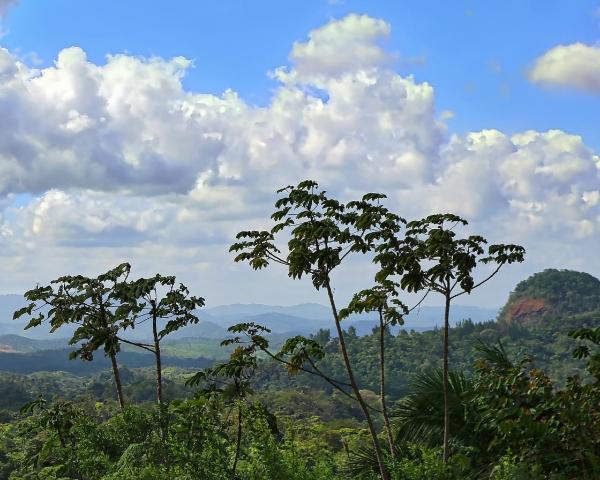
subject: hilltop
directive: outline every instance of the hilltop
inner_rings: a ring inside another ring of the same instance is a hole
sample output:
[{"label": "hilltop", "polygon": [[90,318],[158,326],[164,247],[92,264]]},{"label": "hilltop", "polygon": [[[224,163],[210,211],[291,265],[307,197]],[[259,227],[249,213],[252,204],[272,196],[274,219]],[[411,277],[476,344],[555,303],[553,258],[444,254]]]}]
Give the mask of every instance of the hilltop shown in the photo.
[{"label": "hilltop", "polygon": [[600,309],[600,280],[587,273],[567,270],[548,269],[535,274],[519,283],[509,297],[499,316],[500,321],[510,324],[535,324],[541,321],[568,317],[574,315],[589,313]]}]

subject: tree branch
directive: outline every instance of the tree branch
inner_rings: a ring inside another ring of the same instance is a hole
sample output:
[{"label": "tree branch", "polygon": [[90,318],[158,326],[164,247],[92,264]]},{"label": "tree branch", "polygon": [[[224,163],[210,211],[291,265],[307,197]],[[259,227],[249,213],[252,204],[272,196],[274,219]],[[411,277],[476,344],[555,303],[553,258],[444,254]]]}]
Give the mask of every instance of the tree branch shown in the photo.
[{"label": "tree branch", "polygon": [[124,343],[144,349],[152,353],[155,353],[154,349],[150,345],[139,342],[135,342],[127,340],[118,336],[115,337],[120,341]]},{"label": "tree branch", "polygon": [[[490,275],[483,280],[476,284],[471,288],[471,291],[475,289],[484,284],[492,278],[498,273],[502,266],[502,264],[501,264],[497,266],[497,267]],[[464,290],[450,297],[451,300],[468,292]]]}]

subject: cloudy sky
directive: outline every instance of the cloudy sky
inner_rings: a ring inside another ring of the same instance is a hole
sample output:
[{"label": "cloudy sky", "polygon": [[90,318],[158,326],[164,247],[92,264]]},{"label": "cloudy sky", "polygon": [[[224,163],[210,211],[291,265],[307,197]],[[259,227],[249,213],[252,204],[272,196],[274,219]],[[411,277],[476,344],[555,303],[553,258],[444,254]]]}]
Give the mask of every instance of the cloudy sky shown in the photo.
[{"label": "cloudy sky", "polygon": [[[473,1],[295,1],[150,2],[0,0],[0,293],[16,293],[65,273],[94,274],[127,259],[138,274],[167,273],[177,275],[212,305],[239,302],[290,304],[323,299],[306,285],[289,280],[281,269],[254,274],[246,265],[235,265],[227,250],[237,230],[265,226],[276,188],[307,178],[316,179],[329,191],[347,200],[370,190],[388,194],[390,207],[409,218],[444,210],[468,217],[471,231],[486,235],[491,241],[521,243],[529,250],[526,264],[507,268],[493,284],[463,303],[498,306],[519,279],[547,267],[579,269],[600,276],[600,1],[495,1],[482,3]],[[368,285],[365,263],[355,262],[337,280],[341,296]]]}]

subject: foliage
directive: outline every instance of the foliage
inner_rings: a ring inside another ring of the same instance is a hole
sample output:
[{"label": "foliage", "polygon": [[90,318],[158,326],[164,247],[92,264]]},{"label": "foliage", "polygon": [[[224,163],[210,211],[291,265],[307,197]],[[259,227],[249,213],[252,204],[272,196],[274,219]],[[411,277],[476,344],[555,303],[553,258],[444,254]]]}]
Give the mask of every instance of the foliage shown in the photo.
[{"label": "foliage", "polygon": [[546,303],[549,311],[545,312],[545,316],[561,316],[594,311],[600,309],[600,280],[586,273],[567,270],[547,269],[533,275],[525,280],[519,282],[514,290],[510,295],[507,303],[500,314],[500,318],[505,319],[511,306],[519,300],[527,298],[540,299]]},{"label": "foliage", "polygon": [[[449,318],[451,302],[461,295],[468,294],[494,277],[504,265],[523,261],[525,250],[521,246],[510,244],[498,244],[486,246],[488,241],[480,235],[471,235],[464,237],[457,235],[458,227],[464,227],[469,223],[462,218],[452,214],[433,214],[421,220],[412,221],[407,224],[405,238],[390,237],[384,232],[386,241],[377,246],[375,260],[381,267],[375,278],[380,282],[390,282],[390,278],[399,277],[399,284],[402,289],[411,292],[424,292],[424,298],[431,292],[442,295],[445,303],[443,351],[443,402],[444,406],[443,429],[444,463],[448,463],[449,453],[450,414],[449,399]],[[480,265],[489,264],[493,266],[491,273],[476,281],[475,273]]]},{"label": "foliage", "polygon": [[13,320],[28,315],[30,319],[25,329],[39,326],[45,321],[50,324],[51,333],[66,325],[75,325],[76,329],[69,343],[75,347],[68,357],[72,359],[79,358],[86,361],[92,361],[96,350],[103,348],[105,354],[111,361],[117,396],[122,409],[125,405],[119,369],[116,358],[119,351],[121,342],[118,336],[119,323],[122,319],[121,306],[118,291],[121,284],[127,281],[131,267],[127,262],[122,264],[94,278],[77,275],[69,275],[60,277],[47,286],[37,287],[25,293],[25,298],[31,303],[14,313]]},{"label": "foliage", "polygon": [[[332,285],[331,273],[352,253],[365,254],[373,250],[377,241],[383,238],[390,238],[399,232],[404,220],[386,209],[380,202],[386,195],[369,192],[359,200],[343,203],[327,195],[314,181],[306,180],[295,186],[289,186],[278,191],[280,197],[275,203],[276,210],[271,217],[275,224],[269,231],[241,231],[236,237],[238,241],[229,250],[237,253],[235,261],[246,261],[256,271],[275,263],[286,267],[290,278],[297,279],[309,276],[315,289],[326,291],[338,337],[338,343],[342,356],[347,382],[343,385],[320,373],[311,358],[311,350],[318,345],[302,340],[300,351],[294,351],[293,358],[299,358],[300,364],[291,364],[291,369],[297,369],[306,361],[311,362],[312,371],[343,392],[347,386],[363,412],[371,438],[382,477],[386,480],[390,478],[383,461],[381,449],[369,406],[363,397],[356,381],[351,360],[348,354]],[[289,234],[286,253],[282,253],[282,247],[276,245],[276,240],[285,233]]]},{"label": "foliage", "polygon": [[[548,286],[535,277],[527,287],[518,286],[513,296],[543,293],[569,312],[568,316],[554,309],[543,323],[526,326],[499,321],[476,325],[468,319],[450,330],[448,315],[451,301],[490,280],[504,264],[522,261],[524,250],[517,245],[490,245],[480,236],[459,237],[456,227],[467,222],[453,215],[436,215],[408,223],[379,204],[385,196],[373,193],[345,204],[329,197],[315,182],[308,181],[280,190],[272,230],[241,232],[231,250],[257,270],[276,262],[285,266],[291,279],[309,277],[314,287],[328,294],[336,336],[325,329],[310,337],[296,336],[279,343],[277,352],[271,350],[268,328],[247,322],[229,328],[230,337],[221,342],[230,356],[191,375],[188,370],[163,369],[161,343],[171,332],[199,320],[194,311],[205,303],[171,278],[162,275],[130,282],[128,263],[97,277],[65,276],[25,294],[31,303],[14,314],[30,316],[28,328],[47,322],[53,329],[75,324],[73,356],[91,362],[96,350],[103,347],[113,370],[82,379],[63,374],[20,377],[2,374],[4,394],[0,422],[0,479],[18,480],[249,479],[331,480],[348,478],[368,480],[549,479],[599,478],[600,474],[600,317],[592,298],[597,294],[596,283],[580,276],[582,305],[574,306],[554,272],[546,272]],[[352,253],[374,253],[380,268],[373,288],[359,291],[345,308],[338,309],[330,274]],[[419,334],[398,329],[409,309],[398,299],[401,290],[442,293],[445,300],[444,329]],[[116,363],[121,344],[137,346],[154,354],[157,405],[152,402],[151,369],[129,369]],[[377,313],[380,322],[371,335],[360,337],[352,327],[345,331],[341,323],[350,313]],[[128,340],[123,334],[147,319],[153,325],[151,343]],[[474,277],[477,266],[489,263],[493,267],[481,280]],[[131,404],[124,404],[120,385],[126,384]],[[115,405],[111,374],[117,387],[119,406]],[[287,250],[276,242],[287,233]],[[395,403],[391,420],[387,413],[387,403]],[[448,348],[450,334],[454,349]]]},{"label": "foliage", "polygon": [[[404,442],[432,446],[440,445],[443,437],[443,404],[439,401],[443,396],[443,374],[440,368],[420,373],[413,378],[411,385],[411,392],[398,402],[392,414],[396,424],[398,439]],[[462,372],[451,372],[449,374],[449,389],[451,428],[454,438],[466,443],[472,443],[471,435],[475,423],[466,410],[466,400],[472,393],[472,380]]]},{"label": "foliage", "polygon": [[478,432],[484,431],[487,437],[491,432],[491,439],[481,450],[484,455],[494,457],[498,452],[511,453],[518,463],[528,465],[531,477],[554,478],[589,478],[600,473],[600,383],[583,384],[578,377],[570,377],[562,389],[557,389],[545,373],[530,367],[530,358],[526,356],[512,365],[482,360],[478,363],[475,384],[476,394],[472,400],[480,416]]},{"label": "foliage", "polygon": [[[519,329],[513,339],[504,324],[473,325],[466,322],[451,331],[457,346],[455,352],[464,355],[456,365],[473,360],[476,367],[464,373],[451,371],[452,413],[453,455],[445,468],[440,453],[441,381],[440,372],[418,366],[429,354],[426,345],[439,348],[440,332],[408,333],[388,337],[393,367],[415,355],[414,372],[423,372],[405,386],[407,394],[394,411],[401,413],[394,421],[399,453],[395,461],[387,460],[391,478],[416,479],[492,478],[496,479],[593,478],[597,472],[600,389],[595,380],[596,330],[583,326],[573,331],[567,351],[586,345],[583,358],[572,362],[588,362],[587,383],[575,378],[556,384],[532,364],[530,356],[514,362],[519,343],[539,352],[556,349],[556,331],[567,337],[565,323],[557,321],[541,328]],[[235,418],[228,414],[227,397],[202,395],[169,404],[169,430],[166,441],[161,440],[157,408],[147,405],[127,407],[121,414],[110,402],[98,403],[80,396],[76,404],[59,400],[20,419],[8,417],[0,432],[0,478],[63,478],[118,479],[194,478],[195,470],[209,478],[230,478],[237,426]],[[329,394],[307,390],[264,390],[265,384],[253,380],[253,391],[242,407],[246,428],[241,444],[238,478],[311,478],[334,479],[353,469],[365,478],[373,475],[373,461],[359,410],[354,402],[333,389]],[[348,347],[354,355],[364,351],[356,367],[377,361],[377,333],[364,337],[351,337]],[[476,341],[484,332],[493,328],[504,343],[488,346]],[[333,351],[324,358],[324,368],[332,368],[337,350],[332,338],[321,347]],[[590,323],[590,317],[573,317],[571,327]],[[128,392],[137,377],[123,371]],[[151,372],[147,372],[147,400],[152,398]],[[258,360],[257,376],[271,363]],[[75,376],[64,386],[76,393]],[[29,400],[34,396],[33,383],[25,385]],[[178,382],[190,377],[181,372],[172,377]],[[53,391],[59,396],[62,387],[57,383]],[[273,429],[273,414],[277,415],[277,429]],[[310,417],[312,412],[320,413],[320,417]],[[182,389],[179,396],[190,395]],[[296,383],[303,377],[293,376]]]},{"label": "foliage", "polygon": [[117,296],[116,286],[127,278],[131,268],[129,264],[124,263],[93,279],[80,275],[60,277],[47,286],[37,287],[25,293],[25,298],[31,303],[14,313],[14,320],[26,315],[31,317],[25,329],[38,326],[47,320],[53,332],[68,324],[74,324],[78,327],[69,343],[77,347],[71,354],[72,358],[80,357],[85,360],[92,361],[94,352],[102,346],[108,356],[118,353],[120,346],[117,335],[119,317],[115,309],[120,306]]},{"label": "foliage", "polygon": [[[174,478],[189,479],[231,479],[227,466],[232,454],[232,423],[219,399],[212,396],[199,395],[183,402],[174,403],[169,406],[169,429],[167,439],[163,441],[158,426],[159,407],[130,406],[104,419],[102,406],[80,406],[67,402],[57,402],[46,406],[41,404],[30,408],[33,412],[16,423],[2,427],[0,447],[0,472],[4,472],[2,478],[32,478],[37,479],[80,478],[104,480],[123,479],[131,480],[143,478],[152,479]],[[244,458],[239,467],[239,478],[288,478],[301,480],[330,478],[333,466],[323,450],[312,450],[310,463],[299,452],[307,453],[299,444],[292,426],[284,436],[273,433],[269,419],[261,408],[250,406],[245,410],[250,428],[244,444]]]}]

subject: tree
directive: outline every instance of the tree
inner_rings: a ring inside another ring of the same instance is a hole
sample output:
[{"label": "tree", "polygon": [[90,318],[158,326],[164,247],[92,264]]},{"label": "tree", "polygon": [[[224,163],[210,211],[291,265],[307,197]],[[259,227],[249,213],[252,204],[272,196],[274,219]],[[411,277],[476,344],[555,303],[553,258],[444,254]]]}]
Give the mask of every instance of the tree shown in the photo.
[{"label": "tree", "polygon": [[386,398],[385,367],[385,338],[390,326],[403,325],[403,315],[408,314],[410,310],[397,298],[397,285],[390,281],[386,281],[370,289],[363,290],[355,295],[347,308],[340,310],[340,318],[346,318],[353,313],[375,312],[378,314],[379,326],[378,330],[379,340],[380,404],[385,427],[390,455],[395,458],[396,447],[388,413]]},{"label": "tree", "polygon": [[[155,357],[156,387],[157,404],[163,404],[163,382],[162,378],[161,341],[169,334],[190,324],[196,324],[200,320],[194,313],[195,309],[203,307],[205,303],[204,298],[200,297],[190,296],[188,288],[182,284],[176,285],[176,277],[157,274],[150,278],[141,278],[132,282],[123,282],[117,287],[116,295],[122,303],[118,311],[122,320],[118,328],[125,331],[129,328],[133,329],[140,324],[150,320],[152,327],[152,344],[128,340],[119,336],[118,338],[125,343],[134,345],[152,353]],[[160,320],[166,322],[162,328],[158,325]]]},{"label": "tree", "polygon": [[120,348],[118,332],[124,311],[119,309],[121,305],[117,292],[119,285],[126,281],[131,269],[130,264],[124,263],[95,278],[85,277],[81,275],[60,277],[47,286],[37,287],[25,293],[25,298],[32,303],[14,313],[13,320],[26,315],[31,317],[25,329],[41,325],[44,321],[48,322],[53,332],[66,325],[78,325],[69,342],[77,348],[69,355],[72,359],[78,357],[86,361],[91,361],[96,350],[103,346],[106,357],[110,357],[119,405],[123,408],[125,404],[120,373],[116,358]]},{"label": "tree", "polygon": [[[582,359],[586,358],[588,362],[587,369],[590,374],[594,377],[596,383],[600,385],[600,351],[596,348],[593,352],[588,344],[580,344],[573,352],[573,356],[578,359]],[[580,327],[569,332],[569,337],[579,340],[583,340],[591,343],[598,348],[600,344],[600,327],[593,328],[587,327]]]},{"label": "tree", "polygon": [[[252,392],[251,385],[251,380],[256,370],[258,361],[256,354],[260,347],[261,341],[254,341],[259,338],[259,335],[246,344],[242,344],[242,340],[238,337],[224,340],[221,344],[225,346],[233,344],[239,345],[232,352],[228,361],[207,369],[200,371],[186,381],[186,385],[198,385],[203,383],[207,384],[205,390],[222,393],[226,400],[234,403],[237,413],[237,424],[235,442],[235,450],[231,478],[235,478],[241,447],[243,427],[243,403]],[[263,327],[248,323],[233,327],[229,330],[235,333],[248,330],[253,336],[266,331]]]},{"label": "tree", "polygon": [[324,347],[325,346],[330,342],[331,338],[331,334],[329,329],[325,329],[321,328],[314,334],[310,334],[310,338],[314,340],[322,346]]},{"label": "tree", "polygon": [[[377,434],[368,406],[361,393],[356,380],[347,348],[332,284],[331,273],[352,253],[364,254],[372,250],[384,230],[389,237],[399,230],[401,219],[379,204],[385,196],[380,194],[366,194],[359,200],[344,204],[327,196],[326,191],[319,191],[317,182],[307,180],[277,191],[281,196],[275,203],[276,210],[271,217],[276,223],[269,231],[242,231],[237,236],[238,241],[229,250],[238,253],[234,261],[246,261],[255,269],[263,269],[273,262],[287,267],[289,276],[295,280],[309,275],[316,290],[326,291],[338,337],[338,341],[350,387],[364,414],[377,457],[380,472],[383,479],[389,479]],[[290,236],[287,246],[287,254],[282,254],[280,248],[275,245],[276,236],[288,231]]]},{"label": "tree", "polygon": [[[376,262],[382,267],[376,278],[380,282],[399,275],[401,288],[410,292],[433,292],[442,295],[445,303],[444,317],[443,364],[444,403],[444,462],[447,463],[449,455],[448,447],[450,419],[448,383],[449,318],[451,302],[461,295],[468,294],[494,277],[504,265],[523,261],[525,251],[521,246],[510,244],[489,245],[486,250],[487,241],[483,236],[473,235],[460,238],[454,230],[460,226],[466,226],[468,222],[460,217],[450,214],[438,214],[407,223],[405,237],[401,239],[389,235],[377,248]],[[490,264],[494,266],[491,272],[478,281],[474,277],[477,267],[483,264]]]}]

